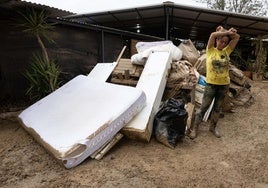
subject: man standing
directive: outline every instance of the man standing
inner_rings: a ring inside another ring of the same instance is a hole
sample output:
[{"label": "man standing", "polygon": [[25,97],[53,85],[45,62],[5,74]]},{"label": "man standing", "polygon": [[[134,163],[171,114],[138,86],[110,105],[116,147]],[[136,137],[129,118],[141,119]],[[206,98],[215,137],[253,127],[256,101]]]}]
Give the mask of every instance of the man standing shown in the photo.
[{"label": "man standing", "polygon": [[[209,38],[208,43],[206,49],[206,84],[202,103],[200,108],[196,111],[194,123],[191,127],[188,132],[188,136],[193,139],[198,136],[198,129],[204,115],[211,103],[214,97],[215,99],[214,104],[211,116],[211,122],[209,130],[217,137],[220,138],[221,136],[216,127],[225,96],[229,90],[230,79],[229,74],[229,57],[232,52],[235,48],[239,40],[240,36],[235,28],[231,28],[227,30],[220,26],[216,28],[216,32],[212,32]],[[214,46],[216,42],[216,47]]]}]

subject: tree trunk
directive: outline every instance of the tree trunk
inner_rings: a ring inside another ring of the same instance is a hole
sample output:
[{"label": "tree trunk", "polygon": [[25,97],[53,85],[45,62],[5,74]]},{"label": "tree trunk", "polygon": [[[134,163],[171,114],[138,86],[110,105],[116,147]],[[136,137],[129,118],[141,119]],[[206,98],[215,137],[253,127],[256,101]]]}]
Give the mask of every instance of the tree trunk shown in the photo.
[{"label": "tree trunk", "polygon": [[[47,51],[39,35],[40,34],[36,34],[37,39],[40,46],[42,50],[42,52],[47,64],[51,64],[50,63]],[[52,79],[50,74],[49,77],[50,91],[52,92],[56,89],[53,84],[53,77]]]},{"label": "tree trunk", "polygon": [[44,57],[47,63],[49,63],[49,59],[47,51],[39,35],[40,34],[36,34],[37,39],[42,51]]},{"label": "tree trunk", "polygon": [[256,52],[255,52],[257,57],[256,58],[255,64],[256,62],[255,72],[259,73],[263,73],[263,72],[265,68],[265,62],[266,60],[264,56],[267,54],[264,51],[262,39],[261,37],[258,37],[256,47]]}]

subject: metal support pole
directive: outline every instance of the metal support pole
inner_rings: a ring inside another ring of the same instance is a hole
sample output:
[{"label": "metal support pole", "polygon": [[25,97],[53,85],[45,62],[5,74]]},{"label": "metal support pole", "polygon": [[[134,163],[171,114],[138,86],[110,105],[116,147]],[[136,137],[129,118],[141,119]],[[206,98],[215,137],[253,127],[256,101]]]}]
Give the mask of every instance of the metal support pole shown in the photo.
[{"label": "metal support pole", "polygon": [[166,12],[165,10],[166,16],[166,35],[165,39],[168,40],[169,38],[169,9],[170,8],[166,7]]},{"label": "metal support pole", "polygon": [[101,31],[101,52],[102,62],[104,62],[104,52],[105,54],[104,46],[105,48],[104,39],[104,31]]}]

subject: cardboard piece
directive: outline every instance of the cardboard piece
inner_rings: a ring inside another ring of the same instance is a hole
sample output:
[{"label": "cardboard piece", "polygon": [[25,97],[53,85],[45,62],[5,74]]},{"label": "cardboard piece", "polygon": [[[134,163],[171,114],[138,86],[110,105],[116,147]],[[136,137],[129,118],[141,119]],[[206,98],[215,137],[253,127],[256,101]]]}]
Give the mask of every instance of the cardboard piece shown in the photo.
[{"label": "cardboard piece", "polygon": [[194,116],[195,105],[192,103],[187,103],[185,106],[185,110],[187,111],[188,115],[186,127],[188,129],[190,129],[192,122],[193,117],[192,119],[193,115]]},{"label": "cardboard piece", "polygon": [[200,84],[196,84],[195,89],[195,100],[198,104],[202,104],[203,97],[205,88],[206,87]]},{"label": "cardboard piece", "polygon": [[146,63],[142,73],[138,82],[136,88],[140,89],[144,91],[146,95],[146,105],[140,113],[131,120],[122,130],[123,134],[129,137],[129,138],[136,139],[144,141],[149,141],[151,137],[153,127],[153,123],[154,117],[159,108],[164,90],[165,88],[168,75],[168,70],[171,66],[171,57],[169,52],[154,52],[150,54],[150,55]]},{"label": "cardboard piece", "polygon": [[18,117],[24,127],[35,139],[67,168],[71,168],[76,166],[114,137],[118,131],[134,117],[145,105],[146,97],[143,91],[137,88],[112,84],[104,82],[85,76],[80,75],[71,80],[60,88],[21,112]]}]

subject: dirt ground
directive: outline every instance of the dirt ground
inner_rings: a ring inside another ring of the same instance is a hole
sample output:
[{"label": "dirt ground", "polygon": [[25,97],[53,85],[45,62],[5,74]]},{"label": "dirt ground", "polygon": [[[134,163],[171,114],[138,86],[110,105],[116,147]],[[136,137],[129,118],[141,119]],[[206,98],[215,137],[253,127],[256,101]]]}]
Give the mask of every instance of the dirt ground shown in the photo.
[{"label": "dirt ground", "polygon": [[215,187],[227,188],[234,187],[261,188],[268,187],[268,82],[253,82],[251,91],[254,97],[255,101],[250,107],[236,107],[234,113],[228,113],[219,123],[219,130],[223,133],[223,137],[219,139],[213,136],[208,131],[208,126],[205,124],[201,126],[200,135],[196,140],[190,140],[187,136],[173,150],[157,142],[154,138],[148,143],[143,143],[123,138],[101,161],[93,160],[89,158],[77,167],[68,170],[63,167],[26,132],[15,119],[0,119],[0,187],[18,187],[22,188],[41,187],[127,187]]}]

